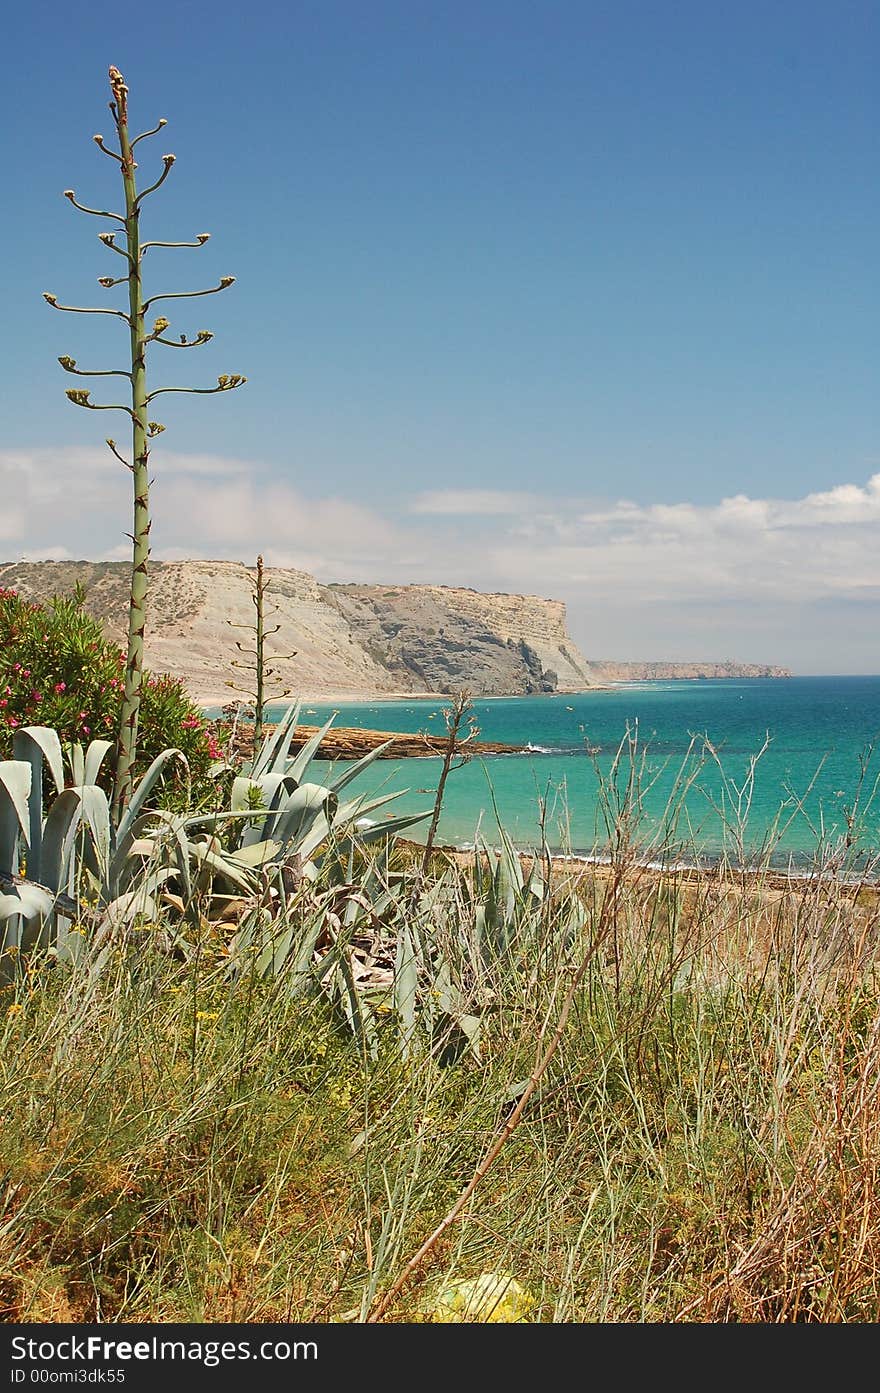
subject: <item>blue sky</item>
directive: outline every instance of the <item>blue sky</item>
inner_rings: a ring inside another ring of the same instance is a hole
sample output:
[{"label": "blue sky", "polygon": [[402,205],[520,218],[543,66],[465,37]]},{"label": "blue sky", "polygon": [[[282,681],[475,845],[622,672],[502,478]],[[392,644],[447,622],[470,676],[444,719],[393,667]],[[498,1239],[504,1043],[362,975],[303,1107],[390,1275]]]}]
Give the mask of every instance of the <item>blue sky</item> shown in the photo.
[{"label": "blue sky", "polygon": [[217,338],[203,351],[152,358],[152,382],[207,383],[223,370],[247,373],[248,387],[226,398],[164,398],[166,431],[154,448],[154,555],[266,556],[331,579],[426,581],[554,595],[567,601],[574,636],[593,657],[725,658],[787,662],[801,672],[880,670],[880,446],[878,442],[880,14],[875,3],[554,3],[408,3],[160,4],[140,8],[44,4],[6,19],[8,63],[0,99],[7,134],[0,477],[9,505],[0,528],[0,556],[125,555],[128,479],[100,445],[111,419],[69,407],[59,353],[99,367],[125,357],[124,329],[109,319],[55,315],[40,299],[50,289],[65,303],[113,303],[94,281],[112,259],[95,237],[104,224],[75,212],[60,195],[69,186],[87,203],[116,207],[118,174],[90,139],[110,132],[106,66],[123,69],[138,130],[166,116],[168,128],[141,148],[144,179],[168,149],[178,160],[164,188],[144,206],[144,231],[162,239],[213,233],[204,252],[160,252],[146,269],[150,290],[197,288],[234,273],[235,287],[174,317],[173,331],[213,328]]}]

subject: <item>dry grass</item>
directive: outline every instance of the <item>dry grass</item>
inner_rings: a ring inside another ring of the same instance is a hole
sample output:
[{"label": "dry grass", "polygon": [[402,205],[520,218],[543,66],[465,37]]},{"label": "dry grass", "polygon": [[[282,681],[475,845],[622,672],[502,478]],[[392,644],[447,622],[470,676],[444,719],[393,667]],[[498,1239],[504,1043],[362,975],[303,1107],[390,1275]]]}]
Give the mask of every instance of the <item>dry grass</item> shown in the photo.
[{"label": "dry grass", "polygon": [[208,939],[191,962],[173,962],[129,938],[94,987],[50,962],[34,962],[2,1004],[0,1306],[5,1321],[240,1321],[365,1319],[466,1187],[533,1069],[535,1037],[556,1020],[577,963],[591,954],[557,1050],[519,1122],[460,1214],[406,1284],[387,1319],[424,1319],[443,1279],[509,1271],[536,1297],[533,1318],[544,1321],[875,1321],[880,1315],[880,1006],[876,962],[878,915],[875,893],[830,876],[810,881],[653,875],[629,865],[598,944],[605,873],[590,868],[556,878],[552,893],[476,963],[472,958],[475,899],[470,868],[437,865],[425,885],[453,876],[453,895],[431,929],[445,956],[484,1002],[480,1056],[433,1051],[427,1038],[404,1052],[398,1018],[385,1010],[375,1051],[362,1049],[321,998],[291,998],[282,979],[230,978],[224,943]]}]

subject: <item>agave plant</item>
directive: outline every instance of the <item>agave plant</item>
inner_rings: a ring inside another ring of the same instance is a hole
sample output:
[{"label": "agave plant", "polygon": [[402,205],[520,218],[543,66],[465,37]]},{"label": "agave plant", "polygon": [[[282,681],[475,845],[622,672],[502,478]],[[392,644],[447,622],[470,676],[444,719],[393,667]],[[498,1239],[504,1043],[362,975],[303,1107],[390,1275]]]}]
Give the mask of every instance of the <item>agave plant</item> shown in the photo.
[{"label": "agave plant", "polygon": [[400,796],[403,791],[371,798],[364,795],[341,799],[342,791],[387,748],[390,741],[334,774],[326,784],[307,778],[333,717],[291,757],[290,750],[298,724],[301,702],[295,702],[265,738],[248,772],[234,776],[228,810],[180,814],[154,810],[137,818],[126,852],[129,876],[133,879],[162,863],[178,876],[179,903],[184,910],[198,895],[227,893],[253,895],[268,889],[280,893],[295,880],[316,881],[326,855],[342,856],[355,841],[360,846],[390,837],[421,822],[429,813],[412,814],[375,823],[367,816]]},{"label": "agave plant", "polygon": [[[426,1049],[448,1064],[468,1050],[480,1059],[483,1016],[501,993],[504,974],[540,971],[547,953],[560,950],[559,916],[548,933],[545,890],[536,859],[527,874],[511,841],[501,832],[502,845],[497,857],[484,845],[470,870],[452,862],[425,880],[414,863],[394,865],[390,843],[364,855],[351,841],[348,859],[338,854],[321,862],[289,895],[282,890],[272,912],[255,909],[243,918],[229,948],[234,975],[247,971],[274,978],[293,995],[320,994],[328,999],[365,1049],[375,1052],[383,1023],[392,1027],[405,1058]],[[238,797],[243,800],[248,791],[246,779],[239,784]],[[566,922],[561,938],[569,939],[574,925]]]},{"label": "agave plant", "polygon": [[[157,757],[139,783],[124,815],[114,827],[107,796],[96,780],[103,760],[111,746],[109,741],[93,740],[85,751],[76,743],[69,750],[70,784],[65,788],[64,758],[58,733],[50,727],[28,726],[15,732],[12,760],[0,761],[0,949],[7,977],[11,961],[36,947],[53,948],[61,959],[75,957],[81,940],[71,934],[71,925],[78,917],[102,914],[108,923],[129,923],[134,915],[154,911],[153,893],[168,876],[158,867],[132,893],[129,887],[131,853],[137,819],[170,760],[186,760],[181,752],[170,748]],[[44,778],[48,771],[56,795],[44,815]]]},{"label": "agave plant", "polygon": [[[341,793],[382,751],[385,745],[345,768],[325,784],[306,778],[332,719],[291,758],[290,752],[301,706],[295,702],[265,740],[248,772],[233,779],[230,809],[220,812],[178,814],[157,807],[153,795],[170,760],[186,761],[181,751],[170,748],[157,757],[135,788],[120,821],[114,824],[106,795],[96,781],[111,742],[94,740],[85,751],[75,744],[70,751],[70,786],[65,789],[63,756],[57,732],[47,727],[27,727],[16,733],[12,760],[0,764],[0,946],[23,953],[36,946],[54,947],[63,958],[72,952],[70,921],[85,912],[105,927],[124,927],[137,915],[155,919],[162,902],[197,920],[204,897],[279,895],[294,881],[317,881],[321,861],[330,849],[338,857],[356,842],[361,846],[412,827],[429,814],[423,813],[372,823],[368,816],[400,795],[341,799]],[[43,778],[48,767],[57,795],[43,816]]]}]

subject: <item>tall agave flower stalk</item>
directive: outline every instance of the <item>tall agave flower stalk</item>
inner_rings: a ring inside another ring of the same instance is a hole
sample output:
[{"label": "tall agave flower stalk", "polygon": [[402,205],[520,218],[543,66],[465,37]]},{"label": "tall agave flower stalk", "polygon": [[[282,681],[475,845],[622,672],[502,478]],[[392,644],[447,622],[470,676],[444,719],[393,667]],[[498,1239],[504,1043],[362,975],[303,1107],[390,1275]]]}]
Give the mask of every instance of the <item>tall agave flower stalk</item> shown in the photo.
[{"label": "tall agave flower stalk", "polygon": [[[142,201],[161,186],[176,160],[172,153],[162,156],[163,170],[155,182],[139,193],[136,186],[134,149],[140,141],[157,134],[167,123],[163,117],[154,128],[130,139],[128,120],[128,88],[119,70],[112,65],[108,71],[112,97],[109,106],[117,132],[119,150],[108,148],[101,134],[93,137],[100,150],[119,164],[123,185],[125,214],[90,208],[77,201],[74,190],[65,190],[65,197],[82,212],[118,223],[118,228],[97,234],[103,245],[126,260],[126,269],[120,277],[101,276],[97,280],[106,289],[128,284],[128,310],[59,305],[56,296],[45,292],[44,297],[54,309],[78,313],[111,315],[125,320],[130,330],[131,370],[86,371],[77,367],[76,360],[65,355],[58,359],[65,371],[82,376],[120,376],[130,382],[131,404],[93,404],[88,389],[70,388],[66,394],[73,404],[91,410],[120,410],[130,417],[132,424],[132,455],[129,463],[110,437],[106,442],[117,459],[133,474],[132,567],[124,693],[117,741],[113,807],[117,818],[130,798],[137,749],[142,682],[150,532],[149,475],[150,441],[165,429],[161,423],[149,419],[151,400],[164,393],[214,394],[240,387],[247,379],[239,374],[218,376],[216,388],[161,387],[148,392],[146,366],[148,344],[160,343],[173,348],[190,348],[207,344],[214,335],[201,329],[190,339],[184,332],[176,340],[166,336],[171,321],[159,314],[148,333],[145,316],[157,302],[214,294],[231,286],[236,278],[225,275],[217,285],[204,290],[144,296],[141,267],[149,248],[201,248],[211,235],[203,232],[192,242],[141,241],[140,216]],[[124,236],[124,246],[116,243]]]},{"label": "tall agave flower stalk", "polygon": [[[233,627],[245,628],[254,634],[254,662],[232,659],[232,666],[253,673],[254,686],[241,686],[233,680],[229,680],[226,685],[254,699],[254,722],[253,739],[255,756],[262,739],[265,703],[267,698],[267,685],[278,669],[267,665],[265,657],[265,640],[279,632],[282,625],[277,624],[270,628],[266,627],[265,597],[269,584],[266,578],[263,558],[261,554],[257,558],[256,575],[252,590],[252,600],[255,607],[256,617],[254,625],[239,625],[228,619],[228,624]],[[272,661],[279,662],[291,659],[296,656],[295,652],[275,655]],[[273,699],[278,700],[291,694],[286,686],[282,691],[274,693]],[[245,644],[236,640],[236,646],[240,652],[245,653]],[[278,612],[275,605],[271,613]]]}]

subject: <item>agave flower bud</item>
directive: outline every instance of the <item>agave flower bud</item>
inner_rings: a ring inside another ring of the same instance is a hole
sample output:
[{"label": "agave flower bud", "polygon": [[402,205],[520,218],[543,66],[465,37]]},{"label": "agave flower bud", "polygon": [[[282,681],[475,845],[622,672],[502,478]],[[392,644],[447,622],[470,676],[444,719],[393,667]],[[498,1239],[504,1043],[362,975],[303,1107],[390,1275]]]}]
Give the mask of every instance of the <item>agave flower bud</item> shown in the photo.
[{"label": "agave flower bud", "polygon": [[206,241],[210,239],[211,233],[201,233],[197,235],[196,240],[202,246]]},{"label": "agave flower bud", "polygon": [[167,167],[171,165],[176,161],[176,157],[173,153],[169,153],[162,156],[163,162]]},{"label": "agave flower bud", "polygon": [[161,334],[170,326],[170,322],[165,316],[160,316],[156,318],[153,327],[153,334]]},{"label": "agave flower bud", "polygon": [[76,360],[69,356],[65,355],[58,358],[59,363],[66,371],[71,372],[75,371],[76,365]]},{"label": "agave flower bud", "polygon": [[106,288],[111,288],[116,283],[113,278],[106,276],[102,276],[97,279],[99,284]]},{"label": "agave flower bud", "polygon": [[227,288],[233,284],[236,278],[233,276],[225,276],[220,278],[220,288]]},{"label": "agave flower bud", "polygon": [[204,330],[199,330],[197,333],[195,342],[201,344],[209,342],[214,336],[213,332]]},{"label": "agave flower bud", "polygon": [[147,433],[150,438],[152,438],[162,433],[166,428],[163,424],[153,421],[149,421],[147,427]]},{"label": "agave flower bud", "polygon": [[53,306],[57,306],[57,297],[53,294],[43,292],[43,297],[47,302],[49,304]]},{"label": "agave flower bud", "polygon": [[97,234],[99,238],[105,246],[113,246],[116,233],[112,232],[102,232]]},{"label": "agave flower bud", "polygon": [[67,389],[66,395],[73,404],[83,407],[90,407],[89,396],[89,391],[84,389]]}]

